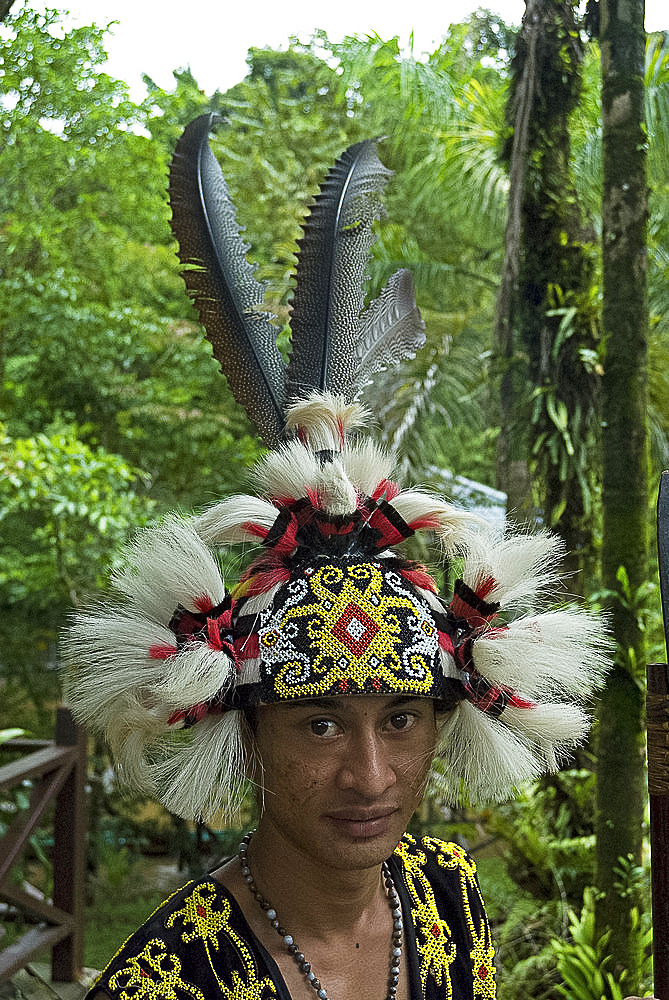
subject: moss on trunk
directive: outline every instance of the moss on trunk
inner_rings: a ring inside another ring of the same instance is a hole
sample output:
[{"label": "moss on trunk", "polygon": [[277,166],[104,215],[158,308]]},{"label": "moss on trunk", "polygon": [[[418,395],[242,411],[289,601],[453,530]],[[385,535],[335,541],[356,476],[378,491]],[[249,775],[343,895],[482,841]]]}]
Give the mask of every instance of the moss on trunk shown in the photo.
[{"label": "moss on trunk", "polygon": [[597,775],[597,885],[602,894],[597,909],[598,932],[611,927],[609,947],[619,971],[628,970],[627,993],[637,988],[640,971],[640,942],[629,913],[634,900],[621,897],[616,869],[622,856],[640,863],[645,792],[644,751],[645,740],[643,682],[646,654],[634,596],[648,576],[647,350],[648,314],[646,279],[646,139],[643,123],[645,33],[643,0],[602,0],[603,205],[603,324],[606,343],[603,412],[603,581],[606,588],[620,595],[614,602],[613,630],[617,648],[617,665],[600,702]]},{"label": "moss on trunk", "polygon": [[585,230],[572,174],[570,124],[581,93],[582,43],[571,0],[528,0],[512,66],[513,75],[507,114],[510,130],[507,154],[510,170],[509,222],[507,226],[505,268],[497,308],[497,344],[506,372],[501,387],[501,429],[498,454],[498,484],[509,493],[508,509],[529,511],[527,493],[511,492],[516,482],[512,474],[523,457],[529,473],[521,483],[527,489],[532,473],[533,498],[545,523],[560,532],[574,560],[569,569],[580,570],[593,547],[593,523],[591,501],[599,468],[594,452],[598,437],[597,391],[601,369],[583,359],[597,356],[599,323],[591,290],[594,279],[594,233]]}]

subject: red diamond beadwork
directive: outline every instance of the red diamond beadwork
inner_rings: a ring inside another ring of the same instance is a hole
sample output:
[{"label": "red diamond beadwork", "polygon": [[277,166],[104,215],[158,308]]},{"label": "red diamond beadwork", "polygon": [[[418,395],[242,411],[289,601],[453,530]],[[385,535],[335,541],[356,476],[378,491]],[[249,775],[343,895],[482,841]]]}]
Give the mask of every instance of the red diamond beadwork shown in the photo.
[{"label": "red diamond beadwork", "polygon": [[332,634],[358,658],[365,651],[379,630],[377,623],[353,602],[349,602],[341,616],[332,628]]}]

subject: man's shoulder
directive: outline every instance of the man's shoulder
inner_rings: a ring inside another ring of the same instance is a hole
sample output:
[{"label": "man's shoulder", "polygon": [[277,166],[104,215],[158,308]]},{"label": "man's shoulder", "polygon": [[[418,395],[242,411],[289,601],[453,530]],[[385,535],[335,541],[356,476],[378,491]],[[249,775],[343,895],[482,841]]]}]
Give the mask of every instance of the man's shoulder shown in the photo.
[{"label": "man's shoulder", "polygon": [[[102,989],[108,996],[116,995],[121,988],[129,995],[142,995],[144,984],[161,981],[168,973],[167,965],[171,970],[170,975],[188,966],[189,945],[197,941],[215,937],[217,933],[229,926],[230,908],[230,897],[222,885],[209,876],[189,882],[168,896],[124,942],[98,977],[88,996],[93,996]],[[199,999],[199,990],[193,990],[193,996]]]},{"label": "man's shoulder", "polygon": [[438,838],[428,836],[417,838],[407,833],[403,837],[395,850],[394,854],[406,869],[418,867],[431,869],[436,868],[444,870],[460,871],[471,877],[476,875],[476,866],[474,860],[462,846],[454,842],[445,841]]},{"label": "man's shoulder", "polygon": [[210,877],[205,876],[190,881],[174,891],[163,900],[136,931],[129,937],[122,947],[129,942],[140,937],[149,935],[159,928],[163,931],[178,929],[179,920],[192,923],[198,922],[210,912],[212,907],[220,908],[221,903],[227,898],[227,893],[222,884]]},{"label": "man's shoulder", "polygon": [[408,902],[410,918],[414,928],[424,997],[467,996],[476,1000],[493,1000],[495,995],[494,976],[494,953],[473,859],[461,845],[432,837],[417,838],[406,834],[397,847],[392,860],[392,867],[400,879]]}]

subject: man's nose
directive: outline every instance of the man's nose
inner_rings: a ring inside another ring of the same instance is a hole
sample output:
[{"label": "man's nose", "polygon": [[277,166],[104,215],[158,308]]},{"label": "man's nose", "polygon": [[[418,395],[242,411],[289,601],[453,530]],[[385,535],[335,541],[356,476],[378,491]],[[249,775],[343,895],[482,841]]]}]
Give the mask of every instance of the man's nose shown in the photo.
[{"label": "man's nose", "polygon": [[369,799],[378,797],[390,787],[396,783],[397,777],[392,764],[392,758],[384,740],[378,733],[365,732],[350,741],[345,757],[341,764],[338,775],[338,784],[341,789],[352,788]]}]

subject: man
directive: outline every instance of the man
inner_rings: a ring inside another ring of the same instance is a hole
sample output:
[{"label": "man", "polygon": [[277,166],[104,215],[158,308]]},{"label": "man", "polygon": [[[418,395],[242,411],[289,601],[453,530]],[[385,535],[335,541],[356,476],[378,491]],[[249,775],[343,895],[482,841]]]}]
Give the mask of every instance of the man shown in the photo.
[{"label": "man", "polygon": [[[579,609],[536,610],[555,582],[561,545],[548,534],[496,537],[476,517],[417,489],[402,490],[392,479],[393,459],[359,432],[370,420],[354,397],[371,373],[416,349],[423,333],[407,272],[397,273],[377,301],[362,311],[361,285],[384,172],[371,142],[352,147],[335,163],[305,224],[293,303],[291,359],[287,370],[257,312],[260,293],[253,285],[225,185],[206,143],[212,121],[207,115],[186,129],[172,167],[171,197],[183,261],[198,263],[186,276],[231,385],[271,449],[255,471],[256,495],[231,496],[197,518],[173,516],[136,538],[114,580],[120,599],[76,617],[67,641],[66,695],[78,716],[104,730],[125,779],[188,819],[230,817],[251,784],[258,798],[259,823],[227,865],[178,892],[125,944],[93,988],[97,998],[341,998],[421,1000],[495,997],[493,949],[473,863],[458,845],[410,838],[406,827],[428,784],[446,801],[495,801],[507,797],[518,783],[554,769],[587,732],[586,700],[606,670],[605,637],[597,618]],[[457,577],[450,600],[442,598],[434,578],[401,550],[402,543],[416,532],[429,532],[441,544],[443,571]],[[232,589],[225,587],[216,554],[221,547],[250,540],[261,547]]]},{"label": "man", "polygon": [[[548,535],[495,539],[463,512],[418,490],[399,491],[388,477],[388,457],[350,434],[360,409],[318,397],[288,409],[288,426],[297,429],[293,441],[266,457],[255,474],[262,493],[275,498],[232,496],[196,519],[173,517],[138,536],[114,582],[126,601],[79,616],[70,636],[69,700],[79,715],[104,727],[125,778],[189,819],[232,813],[247,778],[254,783],[260,806],[259,827],[230,864],[180,893],[123,948],[96,987],[108,997],[237,995],[293,997],[318,996],[403,997],[494,997],[493,950],[472,862],[459,847],[432,841],[418,844],[402,836],[428,781],[446,798],[499,799],[516,783],[557,765],[558,755],[582,738],[588,723],[580,702],[604,668],[596,619],[575,609],[523,615],[499,625],[501,612],[528,604],[549,582],[560,545]],[[440,599],[433,578],[395,548],[400,541],[420,529],[435,533],[452,560],[460,553],[462,574],[448,605]],[[262,549],[229,595],[209,547],[246,538],[262,539]]]}]

